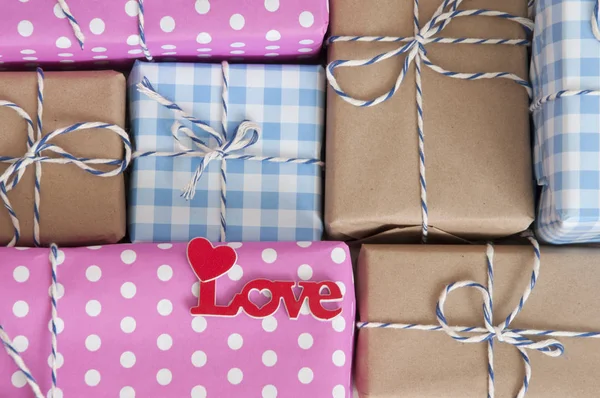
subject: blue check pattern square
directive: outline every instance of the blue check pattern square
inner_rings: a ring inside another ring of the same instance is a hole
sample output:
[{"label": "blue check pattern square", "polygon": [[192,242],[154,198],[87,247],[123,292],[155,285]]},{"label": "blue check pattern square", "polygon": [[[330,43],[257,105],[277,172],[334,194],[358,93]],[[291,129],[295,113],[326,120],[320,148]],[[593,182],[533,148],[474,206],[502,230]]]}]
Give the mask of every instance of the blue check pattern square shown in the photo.
[{"label": "blue check pattern square", "polygon": [[[243,120],[250,120],[262,125],[262,135],[256,144],[237,153],[259,156],[314,159],[321,159],[324,128],[325,78],[322,66],[299,65],[235,65],[229,65],[228,131],[230,135]],[[314,164],[287,164],[231,159],[227,161],[227,178],[226,237],[228,241],[312,241],[322,239],[322,167]],[[128,224],[131,238],[133,242],[168,242],[187,241],[195,237],[205,237],[213,241],[220,240],[220,185],[221,159],[211,162],[198,183],[195,197],[188,201],[181,196],[181,189],[189,182],[202,158],[143,157],[134,160],[130,187]],[[176,120],[190,128],[213,149],[217,147],[216,140],[190,123],[177,117],[173,112],[137,91],[136,86],[146,76],[157,92],[218,131],[222,131],[221,116],[222,73],[220,64],[148,63],[137,61],[128,79],[132,137],[137,151],[177,152],[177,148],[171,133],[171,126]]]},{"label": "blue check pattern square", "polygon": [[[600,242],[600,96],[575,96],[561,98],[544,104],[533,113],[535,132],[534,161],[537,181],[541,188],[541,194],[535,226],[536,233],[540,239],[548,243],[561,244],[591,242]],[[564,90],[600,90],[600,43],[592,34],[591,19],[595,0],[538,0],[536,7],[535,34],[533,43],[531,72],[535,98],[540,98]]]}]

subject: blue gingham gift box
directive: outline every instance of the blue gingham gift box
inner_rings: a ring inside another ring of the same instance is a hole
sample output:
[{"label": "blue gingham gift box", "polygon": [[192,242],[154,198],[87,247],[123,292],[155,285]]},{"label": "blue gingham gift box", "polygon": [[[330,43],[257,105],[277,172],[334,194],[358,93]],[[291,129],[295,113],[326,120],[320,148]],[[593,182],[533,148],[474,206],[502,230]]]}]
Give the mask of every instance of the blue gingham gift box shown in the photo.
[{"label": "blue gingham gift box", "polygon": [[[324,123],[325,79],[323,67],[304,65],[227,65],[228,85],[224,85],[225,66],[219,64],[149,63],[137,61],[128,79],[130,107],[131,132],[137,154],[159,152],[167,154],[163,156],[136,157],[133,162],[129,202],[129,232],[133,242],[166,242],[187,241],[194,237],[205,237],[213,241],[305,241],[320,240],[322,236],[322,165],[316,163],[321,157]],[[259,125],[262,131],[256,142],[234,153],[238,155],[314,160],[308,164],[282,163],[231,158],[226,160],[226,182],[222,191],[222,159],[215,159],[209,163],[198,180],[191,200],[182,197],[182,189],[189,183],[205,157],[168,156],[201,142],[211,149],[219,148],[218,140],[180,114],[186,114],[205,123],[219,133],[223,133],[222,119],[225,111],[227,119],[227,137],[232,137],[242,122],[251,121]],[[168,107],[138,90],[145,78],[151,89],[175,105]],[[181,146],[174,137],[173,122],[178,122],[194,134],[178,134]],[[222,212],[222,193],[227,200]],[[228,97],[222,97],[225,86]]]},{"label": "blue gingham gift box", "polygon": [[556,244],[600,241],[600,96],[600,41],[594,36],[592,22],[596,0],[538,0],[536,6],[535,35],[533,43],[532,66],[531,72],[535,98],[532,106],[535,129],[534,163],[537,181],[541,188],[541,194],[535,227],[538,237],[545,242]]}]

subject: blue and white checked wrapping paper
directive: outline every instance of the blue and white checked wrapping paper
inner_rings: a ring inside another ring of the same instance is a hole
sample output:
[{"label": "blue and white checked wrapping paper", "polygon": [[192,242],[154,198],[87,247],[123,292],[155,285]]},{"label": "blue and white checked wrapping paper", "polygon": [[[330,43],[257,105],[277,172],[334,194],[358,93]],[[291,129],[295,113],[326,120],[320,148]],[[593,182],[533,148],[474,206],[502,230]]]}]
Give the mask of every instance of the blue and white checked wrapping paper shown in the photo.
[{"label": "blue and white checked wrapping paper", "polygon": [[[262,128],[262,135],[256,144],[239,153],[251,155],[295,158],[320,159],[323,139],[325,80],[323,68],[319,66],[271,65],[229,65],[228,133],[232,134],[242,120],[257,122]],[[227,241],[275,241],[320,240],[322,235],[322,166],[315,164],[284,164],[246,160],[228,159],[227,164]],[[151,241],[156,242],[186,241],[199,236],[218,242],[220,235],[220,159],[211,162],[198,183],[195,197],[188,201],[181,197],[181,190],[190,180],[203,158],[142,157],[133,162],[129,204],[129,231],[133,242]],[[223,80],[221,64],[149,63],[137,61],[128,80],[132,137],[137,151],[177,152],[170,125],[176,120],[189,127],[212,148],[217,146],[216,140],[190,123],[175,116],[173,112],[137,91],[136,86],[146,76],[157,92],[218,131],[222,131],[221,122],[222,108],[221,97]],[[192,144],[186,136],[181,141]]]},{"label": "blue and white checked wrapping paper", "polygon": [[542,190],[536,223],[536,233],[540,239],[549,243],[560,244],[600,241],[600,97],[594,94],[577,92],[580,90],[600,90],[600,43],[593,34],[591,20],[596,0],[537,0],[531,74],[535,100],[567,90],[573,94],[548,101],[533,109],[535,132],[534,158],[536,178]]}]

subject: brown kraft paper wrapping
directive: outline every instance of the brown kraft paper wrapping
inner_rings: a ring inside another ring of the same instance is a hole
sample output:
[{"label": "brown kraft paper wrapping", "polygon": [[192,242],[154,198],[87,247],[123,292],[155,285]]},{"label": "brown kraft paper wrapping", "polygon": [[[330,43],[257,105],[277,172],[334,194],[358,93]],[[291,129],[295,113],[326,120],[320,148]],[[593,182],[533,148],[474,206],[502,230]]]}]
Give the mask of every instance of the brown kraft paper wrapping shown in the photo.
[{"label": "brown kraft paper wrapping", "polygon": [[[503,237],[525,230],[532,222],[534,213],[529,131],[528,97],[525,89],[512,81],[501,79],[467,81],[443,76],[422,65],[422,78],[426,172],[430,230],[436,229],[468,239]],[[329,87],[327,115],[327,153],[325,223],[330,237],[336,239],[361,239],[385,231],[421,224],[415,68],[414,62],[397,93],[390,99],[376,106],[359,108],[346,102]],[[384,35],[413,37],[413,0],[332,0],[331,35]],[[510,72],[527,79],[527,50],[524,46],[426,43],[427,55],[434,64],[454,72]],[[375,98],[393,88],[406,56],[401,55],[370,66],[337,68],[335,74],[341,87],[352,97],[366,100]],[[522,25],[495,17],[469,16],[453,19],[438,36],[458,38],[526,38]],[[337,42],[329,46],[328,61],[372,58],[376,55],[399,47],[402,43]],[[458,9],[491,9],[522,16],[527,16],[527,0],[465,0]],[[420,5],[421,27],[427,22],[442,2],[438,0],[421,0]],[[420,237],[420,228],[414,236]]]},{"label": "brown kraft paper wrapping", "polygon": [[[40,215],[40,239],[42,244],[76,245],[116,243],[125,236],[126,209],[124,179],[123,175],[105,178],[92,175],[73,165],[42,163]],[[81,122],[102,122],[125,126],[125,79],[122,74],[111,71],[90,72],[45,72],[44,88],[43,134]],[[109,159],[123,159],[123,144],[118,135],[111,131],[100,128],[74,132],[56,137],[50,142],[78,157]],[[0,99],[13,102],[25,110],[35,122],[37,111],[37,78],[35,72],[0,73]],[[8,196],[20,222],[21,236],[17,246],[33,246],[34,194],[35,166],[28,167],[22,179]],[[0,156],[21,157],[26,153],[27,130],[25,121],[13,110],[0,107]],[[5,245],[13,238],[13,227],[8,213],[2,205],[0,209],[0,244]],[[0,175],[8,168],[9,164],[0,162]],[[95,165],[96,169],[111,170],[114,166]]]},{"label": "brown kraft paper wrapping", "polygon": [[[355,368],[356,385],[361,397],[378,398],[406,397],[411,398],[479,398],[487,395],[487,343],[464,344],[456,341],[444,332],[383,329],[359,329]],[[358,304],[361,321],[437,325],[435,310],[440,293],[450,283],[471,279],[487,287],[486,246],[398,245],[364,245],[359,257],[357,284]],[[596,300],[600,275],[600,252],[593,248],[566,248],[542,247],[540,272],[537,284],[521,312],[508,327],[579,332],[600,331],[600,307]],[[526,398],[584,398],[597,397],[600,390],[600,339],[558,337],[565,347],[564,356],[553,358],[528,349],[532,370],[532,378]],[[494,325],[500,324],[518,303],[531,277],[534,256],[532,246],[496,246],[494,260]],[[512,346],[495,340],[494,355],[496,398],[514,398],[521,386],[525,374],[519,351]],[[449,294],[445,307],[445,315],[450,326],[484,326],[481,294],[472,289],[460,289]],[[544,338],[526,336],[537,342]]]}]

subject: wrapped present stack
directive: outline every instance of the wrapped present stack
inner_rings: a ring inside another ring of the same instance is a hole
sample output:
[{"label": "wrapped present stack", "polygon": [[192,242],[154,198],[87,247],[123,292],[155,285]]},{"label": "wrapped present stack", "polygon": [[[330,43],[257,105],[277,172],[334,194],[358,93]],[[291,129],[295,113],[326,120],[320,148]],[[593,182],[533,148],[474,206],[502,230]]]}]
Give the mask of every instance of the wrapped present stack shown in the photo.
[{"label": "wrapped present stack", "polygon": [[373,0],[247,0],[238,4],[207,0],[93,2],[62,0],[40,4],[23,0],[4,5],[0,19],[0,296],[0,398],[188,398],[261,398],[595,397],[600,387],[595,373],[600,363],[600,312],[594,301],[599,253],[600,229],[600,7],[599,0],[435,0],[425,1]]}]

